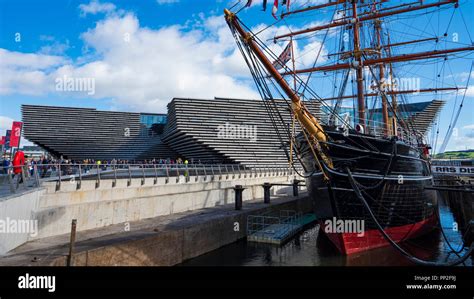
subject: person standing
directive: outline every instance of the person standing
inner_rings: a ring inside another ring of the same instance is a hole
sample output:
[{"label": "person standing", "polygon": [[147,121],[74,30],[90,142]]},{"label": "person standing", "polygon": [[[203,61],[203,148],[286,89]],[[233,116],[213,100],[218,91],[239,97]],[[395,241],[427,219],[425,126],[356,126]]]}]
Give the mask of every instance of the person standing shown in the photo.
[{"label": "person standing", "polygon": [[14,158],[12,163],[13,165],[13,175],[14,179],[18,174],[20,176],[19,181],[19,183],[23,183],[23,177],[22,175],[23,169],[25,165],[25,156],[23,152],[24,151],[19,150],[15,152]]},{"label": "person standing", "polygon": [[29,174],[31,178],[32,176],[33,178],[34,172],[34,168],[36,164],[36,160],[35,162],[34,158],[31,158],[28,163]]},{"label": "person standing", "polygon": [[185,177],[188,177],[189,175],[188,166],[188,162],[187,158],[184,162],[185,168]]},{"label": "person standing", "polygon": [[9,172],[10,161],[9,160],[5,158],[2,162],[2,173],[4,174],[8,174]]},{"label": "person standing", "polygon": [[43,179],[46,175],[48,170],[48,164],[49,164],[48,160],[46,156],[43,156],[42,159],[41,163],[42,165],[42,171],[41,176]]}]

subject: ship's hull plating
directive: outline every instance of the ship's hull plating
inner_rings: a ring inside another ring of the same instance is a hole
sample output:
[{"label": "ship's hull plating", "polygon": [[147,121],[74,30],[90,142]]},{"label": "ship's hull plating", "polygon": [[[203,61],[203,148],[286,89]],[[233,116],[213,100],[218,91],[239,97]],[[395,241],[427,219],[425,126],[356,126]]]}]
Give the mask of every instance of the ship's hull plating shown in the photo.
[{"label": "ship's hull plating", "polygon": [[309,176],[306,180],[309,193],[313,200],[315,212],[323,231],[342,254],[350,254],[370,249],[389,245],[381,233],[360,199],[355,194],[349,180],[346,169],[350,169],[364,197],[378,221],[390,237],[396,242],[419,236],[433,229],[437,223],[436,211],[437,207],[436,191],[426,190],[425,187],[432,186],[433,182],[428,162],[421,158],[418,149],[399,141],[358,135],[343,136],[340,132],[328,131],[333,141],[327,145],[326,152],[331,158],[334,165],[333,169],[325,168],[330,179],[328,184],[323,179],[322,172],[318,170],[311,152],[302,145],[302,160]]}]

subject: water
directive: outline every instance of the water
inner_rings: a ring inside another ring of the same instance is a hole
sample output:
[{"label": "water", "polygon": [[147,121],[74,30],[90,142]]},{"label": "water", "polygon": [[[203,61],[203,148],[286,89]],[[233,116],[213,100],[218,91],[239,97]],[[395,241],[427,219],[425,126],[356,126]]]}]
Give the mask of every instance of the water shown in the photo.
[{"label": "water", "polygon": [[[391,246],[371,250],[347,256],[343,256],[337,252],[331,242],[320,232],[318,224],[313,224],[286,244],[282,246],[248,242],[241,240],[181,264],[183,266],[402,266],[414,265]],[[455,254],[449,254],[450,249],[445,243],[441,232],[437,229],[421,238],[405,241],[402,246],[404,249],[420,259],[433,261],[444,262],[458,258]],[[460,213],[463,215],[454,215],[450,205],[450,201],[440,197],[440,208],[441,222],[448,239],[456,250],[462,246],[462,237],[465,227],[460,226],[459,223],[466,223],[465,219],[458,219],[468,214],[472,219],[472,210],[468,213]],[[466,266],[473,266],[473,261],[471,256],[465,263]],[[453,229],[455,220],[458,225],[458,230]]]}]

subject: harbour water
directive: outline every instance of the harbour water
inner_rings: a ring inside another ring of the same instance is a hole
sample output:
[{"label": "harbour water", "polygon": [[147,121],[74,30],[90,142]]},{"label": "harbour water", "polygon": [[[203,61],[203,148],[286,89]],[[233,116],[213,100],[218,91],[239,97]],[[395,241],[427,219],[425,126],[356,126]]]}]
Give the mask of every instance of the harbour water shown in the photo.
[{"label": "harbour water", "polygon": [[[318,224],[313,224],[282,246],[253,243],[242,240],[182,263],[181,266],[409,266],[413,264],[395,249],[389,246],[347,256],[340,255],[326,237],[320,232]],[[436,229],[423,237],[403,242],[402,247],[415,256],[424,260],[436,261],[443,263],[457,258],[456,254],[449,253],[450,249],[446,243],[439,229]],[[466,219],[459,219],[459,217],[472,217],[472,209],[459,213],[456,208],[452,208],[454,204],[452,200],[440,196],[440,211],[441,223],[445,233],[451,244],[457,250],[463,245],[462,238],[466,227],[462,225]],[[464,266],[473,266],[473,256],[465,261]],[[464,250],[460,255],[468,250]],[[459,198],[455,200],[463,200]]]}]

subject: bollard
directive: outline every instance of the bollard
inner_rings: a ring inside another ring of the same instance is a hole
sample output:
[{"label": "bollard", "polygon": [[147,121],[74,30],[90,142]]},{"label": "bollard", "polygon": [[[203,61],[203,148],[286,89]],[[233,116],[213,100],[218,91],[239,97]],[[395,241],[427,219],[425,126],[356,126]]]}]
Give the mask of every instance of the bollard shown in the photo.
[{"label": "bollard", "polygon": [[67,266],[72,266],[72,260],[74,253],[74,248],[76,236],[76,228],[77,220],[75,219],[73,219],[71,225],[70,243],[69,250],[69,254],[67,258]]},{"label": "bollard", "polygon": [[299,182],[296,178],[293,182],[293,196],[297,197],[298,195],[298,186]]},{"label": "bollard", "polygon": [[264,203],[266,204],[270,204],[270,192],[272,185],[269,183],[267,182],[262,185],[264,190]]},{"label": "bollard", "polygon": [[246,189],[241,186],[243,185],[237,185],[233,188],[235,192],[235,210],[241,210],[242,208],[242,196],[243,190],[245,190]]},{"label": "bollard", "polygon": [[82,169],[80,163],[78,167],[79,177],[79,179],[76,184],[76,190],[80,190],[81,189],[82,179]]},{"label": "bollard", "polygon": [[101,165],[97,164],[97,178],[95,186],[96,189],[100,187],[101,178],[100,175],[100,166]]},{"label": "bollard", "polygon": [[115,188],[117,184],[117,168],[116,166],[112,166],[114,170],[114,178],[112,182],[112,188]]},{"label": "bollard", "polygon": [[59,163],[57,167],[58,175],[58,181],[56,183],[56,189],[54,190],[59,191],[60,191],[61,187],[61,170],[60,165]]},{"label": "bollard", "polygon": [[154,164],[154,169],[155,177],[153,183],[153,185],[156,185],[158,180],[158,175],[157,171],[156,164]]}]

